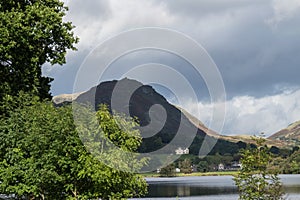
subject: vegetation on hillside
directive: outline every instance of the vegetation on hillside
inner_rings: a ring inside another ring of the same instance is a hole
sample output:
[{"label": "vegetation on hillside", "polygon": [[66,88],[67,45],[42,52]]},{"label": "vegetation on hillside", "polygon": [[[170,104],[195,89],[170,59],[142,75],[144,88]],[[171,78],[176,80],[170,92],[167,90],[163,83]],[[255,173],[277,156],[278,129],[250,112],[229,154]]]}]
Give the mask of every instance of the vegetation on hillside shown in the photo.
[{"label": "vegetation on hillside", "polygon": [[300,144],[300,121],[298,121],[291,124],[286,128],[281,130],[269,137],[269,139],[271,139],[274,141],[279,141],[283,143],[287,146],[293,147],[294,146],[299,146]]},{"label": "vegetation on hillside", "polygon": [[[182,164],[184,161],[190,163],[191,168],[187,168],[193,170],[191,175],[196,175],[198,174],[203,175],[204,173],[209,174],[215,172],[223,172],[238,171],[240,168],[242,153],[245,149],[249,149],[253,150],[257,149],[257,144],[250,144],[238,143],[240,146],[240,152],[232,154],[228,153],[225,153],[221,150],[214,154],[210,153],[210,154],[204,157],[198,157],[200,156],[190,154],[186,155],[182,155],[179,159],[174,162],[173,169],[178,168],[184,172],[184,168]],[[292,149],[281,149],[274,146],[267,148],[268,154],[272,155],[272,159],[269,164],[268,167],[269,170],[275,170],[281,174],[299,174],[300,158],[300,152],[299,147],[295,147]],[[224,168],[218,168],[221,164]],[[250,140],[255,141],[255,137]],[[176,173],[175,175],[177,176],[180,174]],[[171,175],[174,176],[174,174]]]}]

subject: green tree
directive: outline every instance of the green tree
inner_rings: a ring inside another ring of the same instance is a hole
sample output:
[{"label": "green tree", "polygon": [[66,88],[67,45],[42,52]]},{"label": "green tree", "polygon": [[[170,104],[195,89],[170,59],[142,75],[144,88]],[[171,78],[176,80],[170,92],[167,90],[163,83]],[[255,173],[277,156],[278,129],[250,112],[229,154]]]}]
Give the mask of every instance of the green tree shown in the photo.
[{"label": "green tree", "polygon": [[185,159],[179,163],[179,167],[181,171],[182,172],[186,174],[191,173],[192,173],[192,165],[190,159]]},{"label": "green tree", "polygon": [[[78,42],[78,38],[75,37],[72,31],[73,27],[71,22],[62,21],[68,8],[64,6],[64,3],[59,0],[6,0],[0,2],[0,91],[0,103],[2,103],[7,96],[16,96],[19,91],[32,92],[36,95],[42,98],[49,98],[50,83],[53,79],[46,77],[42,77],[41,68],[44,63],[56,64],[64,64],[66,53],[68,49],[75,50],[74,44]],[[4,112],[3,107],[0,111]]]},{"label": "green tree", "polygon": [[207,172],[209,168],[207,161],[203,161],[205,160],[201,161],[200,161],[197,166],[197,170],[200,172]]},{"label": "green tree", "polygon": [[233,160],[233,156],[230,155],[230,154],[226,154],[222,156],[221,157],[221,163],[222,163],[226,166],[230,165],[228,166],[230,166]]},{"label": "green tree", "polygon": [[205,157],[205,162],[206,160],[209,166],[209,171],[216,171],[216,170],[218,166],[221,162],[221,158],[220,154],[217,153],[216,155],[209,155]]},{"label": "green tree", "polygon": [[253,139],[256,143],[256,148],[250,148],[242,150],[241,154],[242,158],[241,159],[242,167],[238,174],[234,179],[237,186],[239,190],[241,200],[261,200],[259,199],[268,200],[278,200],[283,199],[283,192],[281,183],[278,177],[278,171],[270,171],[268,168],[269,163],[272,161],[272,156],[269,151],[269,148],[265,144],[265,139],[262,137],[253,137]]},{"label": "green tree", "polygon": [[299,174],[300,172],[300,163],[294,160],[293,160],[290,165],[291,166],[291,170],[293,174]]},{"label": "green tree", "polygon": [[[161,168],[159,173],[160,175],[160,177],[172,177],[176,176],[176,166],[174,162],[166,166]],[[171,162],[167,162],[171,160],[169,156],[165,157],[163,157],[164,160],[162,161],[168,161],[166,162],[164,163],[169,163]]]},{"label": "green tree", "polygon": [[[0,194],[4,194],[9,195],[14,194],[14,199],[91,199],[99,198],[104,199],[119,199],[128,198],[145,194],[146,190],[146,182],[140,175],[136,175],[129,172],[120,171],[110,167],[101,162],[87,150],[78,136],[77,128],[75,125],[72,110],[70,106],[55,108],[51,102],[39,102],[38,96],[33,98],[27,95],[21,95],[19,102],[19,107],[9,113],[9,117],[0,118]],[[127,136],[134,125],[132,121],[125,122],[121,115],[116,115],[123,119],[124,124],[128,125],[127,132],[116,132],[110,137],[121,137],[122,139],[118,144],[121,148],[133,150],[138,148],[140,144],[141,138],[136,131],[131,136]],[[97,126],[115,127],[116,121],[108,120],[102,117]],[[97,112],[97,115],[110,115],[104,107]],[[127,166],[128,163],[119,163],[123,166]],[[101,137],[95,133],[95,138]],[[140,163],[134,166],[140,166],[144,163]],[[122,157],[117,160],[123,162]],[[110,155],[115,158],[119,155]],[[139,161],[132,160],[133,164]]]},{"label": "green tree", "polygon": [[286,159],[284,159],[281,163],[281,164],[283,167],[283,171],[284,173],[295,174],[300,174],[300,150],[296,151],[291,155],[291,156]]},{"label": "green tree", "polygon": [[173,164],[171,164],[167,166],[160,169],[160,176],[163,177],[172,177],[176,176],[175,167],[175,165]]}]

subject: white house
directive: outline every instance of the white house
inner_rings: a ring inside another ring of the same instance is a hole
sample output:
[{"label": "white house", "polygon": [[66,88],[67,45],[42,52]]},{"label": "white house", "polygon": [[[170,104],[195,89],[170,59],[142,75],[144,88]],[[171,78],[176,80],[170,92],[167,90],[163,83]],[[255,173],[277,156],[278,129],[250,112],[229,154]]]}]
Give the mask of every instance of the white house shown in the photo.
[{"label": "white house", "polygon": [[190,154],[189,153],[189,149],[188,148],[182,149],[180,146],[179,148],[175,150],[176,155]]}]

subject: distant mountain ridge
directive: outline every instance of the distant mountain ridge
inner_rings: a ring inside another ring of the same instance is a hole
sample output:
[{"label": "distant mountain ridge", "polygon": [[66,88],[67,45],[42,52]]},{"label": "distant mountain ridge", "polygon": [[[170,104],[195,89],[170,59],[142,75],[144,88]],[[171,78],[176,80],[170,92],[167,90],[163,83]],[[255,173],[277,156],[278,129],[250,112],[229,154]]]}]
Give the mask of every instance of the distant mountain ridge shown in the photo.
[{"label": "distant mountain ridge", "polygon": [[[241,141],[245,143],[254,143],[254,141],[251,135],[234,135],[230,136],[222,135],[210,129],[203,124],[199,119],[195,117],[191,114],[182,108],[178,107],[176,108],[180,109],[183,113],[191,122],[192,123],[200,129],[202,130],[209,135],[213,137],[215,137],[219,139],[223,139],[223,140],[232,142],[237,143]],[[266,140],[266,144],[269,146],[284,147],[288,146],[285,142],[277,140],[275,140],[271,138],[267,138]]]},{"label": "distant mountain ridge", "polygon": [[286,128],[281,130],[274,134],[269,137],[269,139],[270,139],[283,142],[290,146],[300,146],[300,121],[298,121],[291,124]]}]

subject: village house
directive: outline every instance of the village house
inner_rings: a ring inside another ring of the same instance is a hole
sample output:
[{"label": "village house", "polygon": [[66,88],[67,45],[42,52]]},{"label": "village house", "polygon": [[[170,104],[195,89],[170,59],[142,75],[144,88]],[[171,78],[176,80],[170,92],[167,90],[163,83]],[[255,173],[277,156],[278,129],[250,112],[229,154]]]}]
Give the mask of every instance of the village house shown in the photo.
[{"label": "village house", "polygon": [[189,154],[189,149],[188,148],[182,149],[180,146],[179,148],[175,150],[176,155],[180,155]]}]

